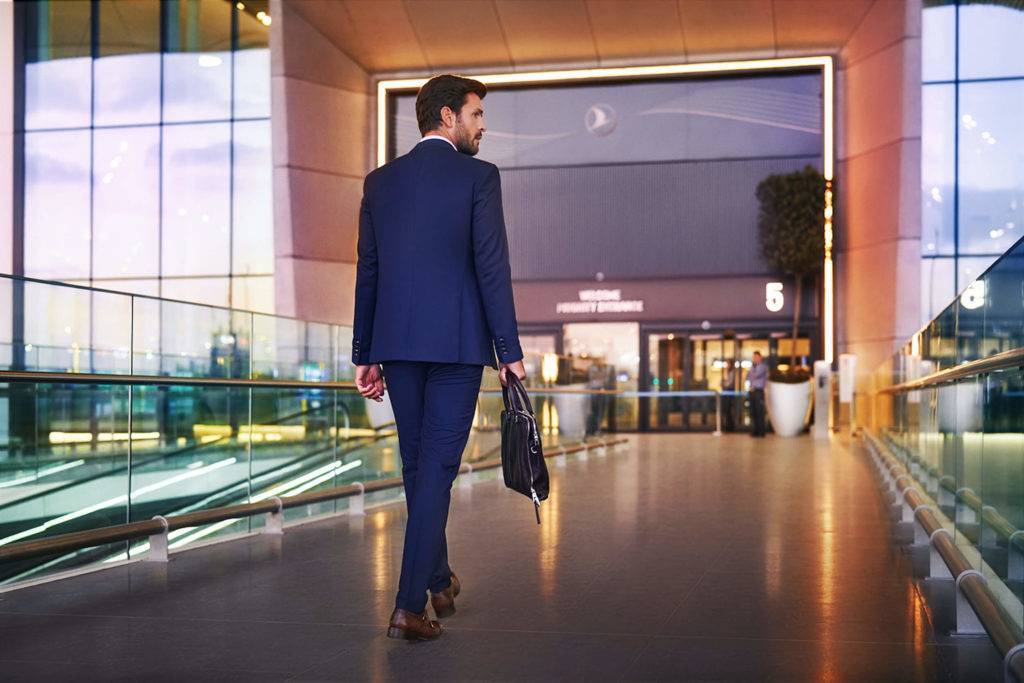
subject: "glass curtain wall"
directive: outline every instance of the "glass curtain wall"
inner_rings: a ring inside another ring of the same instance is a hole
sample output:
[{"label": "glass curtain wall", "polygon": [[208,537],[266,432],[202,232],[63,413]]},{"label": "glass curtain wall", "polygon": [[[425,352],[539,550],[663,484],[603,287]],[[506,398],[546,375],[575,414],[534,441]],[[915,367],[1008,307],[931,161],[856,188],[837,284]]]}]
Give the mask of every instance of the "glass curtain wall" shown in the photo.
[{"label": "glass curtain wall", "polygon": [[994,261],[1024,235],[1024,166],[1021,162],[1024,134],[1019,122],[1024,108],[1024,63],[1018,46],[1024,31],[1024,6],[1007,0],[982,3],[926,0],[923,14],[922,99],[922,323],[936,317],[954,297],[965,290]]},{"label": "glass curtain wall", "polygon": [[24,14],[24,275],[123,291],[273,313],[273,242],[271,195],[269,27],[268,2],[228,2],[224,0],[42,0],[18,6]]}]

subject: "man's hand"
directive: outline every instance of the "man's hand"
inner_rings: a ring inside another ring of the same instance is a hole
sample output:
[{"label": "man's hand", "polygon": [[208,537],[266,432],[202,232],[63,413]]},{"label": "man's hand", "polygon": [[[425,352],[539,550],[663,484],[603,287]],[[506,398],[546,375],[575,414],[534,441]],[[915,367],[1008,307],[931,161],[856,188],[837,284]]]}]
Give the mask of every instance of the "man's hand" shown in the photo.
[{"label": "man's hand", "polygon": [[511,372],[517,376],[520,380],[526,380],[526,373],[524,364],[522,360],[519,360],[509,364],[501,363],[499,365],[499,379],[502,386],[507,386],[507,378],[506,373]]},{"label": "man's hand", "polygon": [[381,368],[378,364],[357,366],[355,381],[357,389],[363,397],[380,402],[385,393],[385,388],[383,376]]}]

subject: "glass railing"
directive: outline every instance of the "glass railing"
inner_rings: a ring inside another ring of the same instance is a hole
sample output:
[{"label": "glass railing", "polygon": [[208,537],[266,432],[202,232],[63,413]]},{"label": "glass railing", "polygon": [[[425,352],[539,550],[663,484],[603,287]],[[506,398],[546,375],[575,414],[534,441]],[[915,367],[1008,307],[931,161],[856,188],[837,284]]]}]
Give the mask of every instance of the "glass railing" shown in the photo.
[{"label": "glass railing", "polygon": [[[390,404],[365,401],[351,386],[350,327],[4,276],[0,278],[0,367],[0,509],[0,546],[165,516],[301,494],[356,482],[364,483],[401,475],[401,461]],[[571,445],[614,424],[611,398],[601,393],[557,393],[558,383],[578,378],[579,368],[547,383],[553,394],[536,398],[545,446]],[[0,583],[11,583],[69,569],[138,557],[149,549],[145,541],[111,543],[42,559],[0,563]],[[496,372],[487,370],[463,462],[494,458],[499,444],[501,399]],[[171,550],[261,528],[264,516],[252,516],[170,531]],[[285,521],[346,510],[350,500],[340,499],[285,509]],[[367,505],[401,498],[400,488],[367,494]],[[537,375],[540,359],[527,359]],[[292,381],[293,386],[274,386],[274,381]],[[531,379],[534,392],[544,383]]]},{"label": "glass railing", "polygon": [[[547,425],[569,433],[594,434],[605,432],[646,431],[729,432],[748,430],[751,426],[748,393],[743,390],[721,390],[706,384],[679,391],[670,384],[642,389],[629,368],[619,367],[601,358],[564,356],[551,353],[537,354],[527,352],[525,359],[529,388],[539,418]],[[493,401],[501,402],[497,380],[490,385],[485,381],[485,393],[490,393]]]},{"label": "glass railing", "polygon": [[353,375],[349,352],[351,327],[303,320],[287,317],[29,279],[0,275],[0,310],[8,312],[0,318],[0,368],[23,370],[170,376],[299,379],[316,381],[350,379]]},{"label": "glass railing", "polygon": [[1019,242],[972,284],[877,371],[870,406],[872,427],[896,455],[901,458],[947,519],[958,546],[976,569],[984,574],[995,596],[1020,627],[1024,622],[1024,531],[1024,484],[1024,359],[1020,355],[1024,345],[1024,241]]}]

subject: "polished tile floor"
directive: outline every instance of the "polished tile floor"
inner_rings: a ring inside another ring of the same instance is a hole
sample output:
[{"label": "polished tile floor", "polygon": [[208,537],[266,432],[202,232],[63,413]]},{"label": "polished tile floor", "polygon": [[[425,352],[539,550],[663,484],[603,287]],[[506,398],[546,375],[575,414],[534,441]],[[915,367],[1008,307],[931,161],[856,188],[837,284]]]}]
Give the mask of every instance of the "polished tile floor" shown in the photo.
[{"label": "polished tile floor", "polygon": [[436,643],[404,643],[383,637],[397,582],[404,522],[404,505],[381,507],[360,518],[337,517],[290,529],[283,537],[253,537],[180,553],[167,565],[140,563],[0,594],[0,680],[423,680],[962,681],[999,680],[999,660],[988,639],[946,636],[912,580],[911,563],[891,540],[890,527],[865,455],[842,441],[690,435],[633,435],[629,445],[603,456],[569,457],[565,468],[552,467],[553,491],[537,527],[529,501],[504,489],[491,472],[469,489],[456,488],[449,527],[451,562],[464,583],[456,615],[445,621],[447,633]]}]

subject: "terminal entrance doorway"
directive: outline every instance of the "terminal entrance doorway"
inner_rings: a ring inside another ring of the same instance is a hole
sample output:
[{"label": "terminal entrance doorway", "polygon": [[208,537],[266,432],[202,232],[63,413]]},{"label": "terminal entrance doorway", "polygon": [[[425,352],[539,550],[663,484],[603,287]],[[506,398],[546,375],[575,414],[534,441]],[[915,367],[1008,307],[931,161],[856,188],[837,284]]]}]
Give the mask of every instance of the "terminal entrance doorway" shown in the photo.
[{"label": "terminal entrance doorway", "polygon": [[[639,407],[639,421],[642,429],[653,431],[713,431],[719,427],[724,431],[746,431],[750,423],[745,392],[746,375],[756,350],[767,359],[788,359],[791,341],[782,331],[738,332],[663,329],[647,329],[641,336],[641,387]],[[809,358],[810,346],[808,336],[800,336],[797,345],[798,357]]]}]

